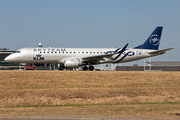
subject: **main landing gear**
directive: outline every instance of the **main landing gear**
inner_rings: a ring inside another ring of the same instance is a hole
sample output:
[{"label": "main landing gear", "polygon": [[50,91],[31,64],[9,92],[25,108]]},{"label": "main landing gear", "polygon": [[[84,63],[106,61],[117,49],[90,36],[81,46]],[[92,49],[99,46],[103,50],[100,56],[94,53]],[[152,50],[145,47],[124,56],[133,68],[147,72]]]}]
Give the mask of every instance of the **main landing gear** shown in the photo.
[{"label": "main landing gear", "polygon": [[93,71],[94,70],[94,66],[89,66],[89,71]]},{"label": "main landing gear", "polygon": [[83,71],[87,71],[88,69],[88,67],[87,66],[83,66]]},{"label": "main landing gear", "polygon": [[83,66],[83,71],[88,71],[86,70],[93,71],[94,70],[94,66],[90,65],[89,67],[85,66]]}]

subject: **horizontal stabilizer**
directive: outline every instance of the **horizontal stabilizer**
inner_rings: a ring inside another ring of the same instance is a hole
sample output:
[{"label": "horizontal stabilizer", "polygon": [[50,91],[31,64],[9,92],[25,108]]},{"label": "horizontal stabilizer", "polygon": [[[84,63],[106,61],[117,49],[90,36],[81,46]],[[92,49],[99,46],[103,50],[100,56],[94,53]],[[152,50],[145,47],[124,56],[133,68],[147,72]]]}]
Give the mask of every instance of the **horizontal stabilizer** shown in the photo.
[{"label": "horizontal stabilizer", "polygon": [[163,54],[167,51],[175,48],[169,48],[167,49],[159,50],[151,52],[148,53],[150,54]]}]

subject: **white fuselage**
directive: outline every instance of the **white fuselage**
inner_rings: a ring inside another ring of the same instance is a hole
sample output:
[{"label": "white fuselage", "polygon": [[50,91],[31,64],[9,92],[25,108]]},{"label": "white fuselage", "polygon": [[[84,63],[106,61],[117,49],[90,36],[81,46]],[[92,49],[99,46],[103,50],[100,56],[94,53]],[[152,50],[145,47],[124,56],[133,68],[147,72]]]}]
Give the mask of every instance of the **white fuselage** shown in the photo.
[{"label": "white fuselage", "polygon": [[23,48],[18,50],[17,51],[6,58],[5,61],[19,63],[56,63],[63,64],[64,62],[64,60],[74,58],[79,59],[83,62],[84,61],[83,58],[94,56],[99,56],[107,54],[111,54],[113,55],[109,57],[103,57],[103,59],[98,60],[98,62],[94,64],[111,63],[119,63],[132,61],[141,59],[153,56],[155,56],[156,55],[151,55],[147,53],[155,51],[157,50],[136,49],[127,49],[122,53],[113,54],[115,52],[116,48]]}]

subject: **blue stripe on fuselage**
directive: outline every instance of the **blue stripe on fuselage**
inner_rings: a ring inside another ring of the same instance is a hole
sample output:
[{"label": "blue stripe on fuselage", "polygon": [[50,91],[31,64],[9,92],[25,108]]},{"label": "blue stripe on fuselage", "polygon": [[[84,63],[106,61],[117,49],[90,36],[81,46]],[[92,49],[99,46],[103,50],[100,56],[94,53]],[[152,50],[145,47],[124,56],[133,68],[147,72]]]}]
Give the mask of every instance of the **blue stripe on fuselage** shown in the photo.
[{"label": "blue stripe on fuselage", "polygon": [[114,58],[111,60],[116,60],[119,56],[120,58],[121,53],[119,54]]}]

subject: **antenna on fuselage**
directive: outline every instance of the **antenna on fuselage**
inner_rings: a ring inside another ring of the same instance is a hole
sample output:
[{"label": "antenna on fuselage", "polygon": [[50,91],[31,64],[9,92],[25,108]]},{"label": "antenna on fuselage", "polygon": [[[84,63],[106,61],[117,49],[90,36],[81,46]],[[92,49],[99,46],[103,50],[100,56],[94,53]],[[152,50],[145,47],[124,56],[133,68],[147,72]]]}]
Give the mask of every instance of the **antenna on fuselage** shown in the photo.
[{"label": "antenna on fuselage", "polygon": [[41,41],[38,46],[38,47],[42,48],[42,46]]}]

